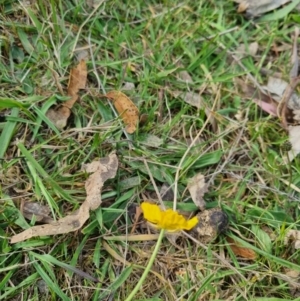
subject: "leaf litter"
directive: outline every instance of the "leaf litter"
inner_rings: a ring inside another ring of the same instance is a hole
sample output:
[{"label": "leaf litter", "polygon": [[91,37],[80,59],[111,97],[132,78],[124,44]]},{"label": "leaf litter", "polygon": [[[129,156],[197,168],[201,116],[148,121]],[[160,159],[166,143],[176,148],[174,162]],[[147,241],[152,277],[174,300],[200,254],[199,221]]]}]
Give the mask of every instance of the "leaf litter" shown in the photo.
[{"label": "leaf litter", "polygon": [[238,12],[241,13],[245,13],[250,17],[256,17],[273,10],[293,0],[235,0],[235,2],[239,3]]},{"label": "leaf litter", "polygon": [[299,67],[297,41],[299,34],[299,30],[297,27],[295,30],[291,59],[290,83],[288,83],[281,78],[269,77],[267,85],[265,86],[255,88],[251,85],[246,83],[239,79],[234,79],[237,86],[241,88],[244,96],[251,99],[266,112],[273,116],[279,117],[283,128],[286,129],[289,135],[289,141],[291,145],[291,149],[283,159],[285,163],[290,162],[300,153],[300,96],[294,91],[300,82],[300,78],[298,75],[298,65]]},{"label": "leaf litter", "polygon": [[85,89],[87,80],[87,68],[85,60],[81,59],[78,65],[71,69],[67,91],[67,95],[70,96],[70,99],[57,107],[53,109],[49,109],[46,115],[53,123],[58,129],[62,129],[66,126],[68,118],[71,114],[71,110],[74,105],[80,96],[78,94],[80,89]]},{"label": "leaf litter", "polygon": [[[216,122],[215,118],[212,113],[214,111],[213,107],[212,109],[208,107],[202,95],[204,91],[212,93],[211,92],[211,90],[205,86],[205,84],[200,87],[199,87],[198,91],[169,90],[169,92],[174,98],[178,98],[182,100],[186,103],[198,109],[199,110],[204,110],[205,114],[207,117],[214,130],[216,129]],[[187,71],[183,70],[178,72],[178,78],[182,81],[183,81],[187,84],[194,84],[192,77],[191,77]],[[206,77],[211,80],[211,75],[207,73]],[[216,93],[216,91],[213,92]]]},{"label": "leaf litter", "polygon": [[88,164],[83,165],[82,169],[91,174],[86,181],[85,186],[87,196],[85,201],[82,204],[76,213],[62,218],[49,224],[34,226],[18,234],[14,235],[11,239],[11,243],[15,243],[23,241],[33,237],[40,236],[54,235],[67,233],[79,230],[88,219],[89,217],[89,211],[97,209],[101,204],[101,191],[105,181],[115,177],[118,167],[118,157],[114,154],[110,154],[109,156]]}]

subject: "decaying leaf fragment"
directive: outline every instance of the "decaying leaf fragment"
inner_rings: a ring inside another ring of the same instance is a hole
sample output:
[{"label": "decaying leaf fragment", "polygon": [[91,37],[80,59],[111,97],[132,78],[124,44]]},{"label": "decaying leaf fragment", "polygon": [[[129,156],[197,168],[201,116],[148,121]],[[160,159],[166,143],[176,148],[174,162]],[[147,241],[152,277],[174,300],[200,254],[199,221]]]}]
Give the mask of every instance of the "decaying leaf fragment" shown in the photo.
[{"label": "decaying leaf fragment", "polygon": [[30,220],[34,217],[36,221],[46,223],[52,222],[54,220],[53,219],[49,217],[50,211],[51,211],[49,207],[47,206],[45,206],[37,202],[24,202],[23,206],[21,208],[22,214],[23,214],[25,218]]},{"label": "decaying leaf fragment", "polygon": [[[287,89],[288,89],[289,85],[287,82],[282,79],[274,77],[268,77],[268,82],[266,86],[263,86],[263,88],[266,92],[266,94],[270,95],[278,104],[282,99]],[[300,108],[300,99],[299,94],[298,96],[296,92],[293,92],[290,97],[287,101],[287,107],[292,110],[299,110]]]},{"label": "decaying leaf fragment", "polygon": [[171,95],[172,93],[173,97],[180,98],[185,102],[190,105],[197,108],[198,109],[202,109],[204,110],[206,115],[209,119],[210,122],[214,129],[215,129],[216,125],[216,121],[214,117],[211,113],[212,111],[206,106],[202,96],[201,96],[199,92],[195,92],[191,91],[185,92],[177,90],[173,91],[171,91]]},{"label": "decaying leaf fragment", "polygon": [[188,180],[188,185],[187,187],[191,195],[191,197],[196,206],[201,210],[204,210],[205,208],[205,202],[203,198],[204,195],[208,190],[207,184],[205,183],[205,179],[203,175],[201,173],[197,174]]},{"label": "decaying leaf fragment", "polygon": [[[278,116],[280,118],[282,126],[287,130],[289,130],[290,136],[290,141],[292,145],[293,151],[296,155],[298,147],[294,147],[294,143],[298,140],[295,139],[296,131],[292,131],[294,136],[291,140],[291,126],[300,125],[300,97],[295,92],[295,90],[300,83],[300,78],[298,75],[299,66],[298,49],[298,39],[300,31],[296,26],[293,37],[293,43],[291,59],[290,82],[288,83],[279,78],[269,77],[267,86],[261,87],[257,82],[252,80],[257,85],[256,89],[246,84],[239,80],[235,81],[242,89],[245,95],[252,98],[262,109],[272,115]],[[297,137],[299,137],[298,133]]]},{"label": "decaying leaf fragment", "polygon": [[113,101],[113,104],[126,126],[125,129],[127,133],[131,134],[135,132],[138,123],[139,117],[139,111],[138,109],[132,101],[123,93],[119,91],[112,91],[108,93],[107,92],[106,97],[107,97]]},{"label": "decaying leaf fragment", "polygon": [[300,125],[296,126],[290,126],[288,127],[289,135],[289,142],[291,143],[292,149],[288,152],[287,157],[288,157],[288,161],[292,161],[300,152]]},{"label": "decaying leaf fragment", "polygon": [[237,242],[233,239],[229,237],[227,237],[226,240],[230,243],[229,246],[235,255],[239,256],[245,258],[243,259],[254,260],[256,257],[256,253],[251,249],[244,247],[243,247]]},{"label": "decaying leaf fragment", "polygon": [[[243,92],[243,96],[252,99],[256,104],[260,106],[262,110],[268,113],[273,116],[278,116],[278,108],[286,92],[290,88],[288,83],[282,79],[270,77],[268,81],[267,85],[262,87],[265,93],[263,93],[249,84],[247,84],[239,79],[235,79],[235,82],[242,91]],[[289,98],[287,100],[286,105],[283,112],[285,121],[288,125],[286,127],[284,123],[283,126],[288,131],[289,137],[289,141],[291,144],[292,148],[284,159],[285,162],[292,161],[300,152],[300,125],[296,125],[300,123],[300,97],[297,93],[292,91]]]},{"label": "decaying leaf fragment", "polygon": [[71,109],[77,100],[79,96],[78,95],[79,90],[85,88],[87,79],[87,68],[86,63],[84,59],[82,59],[77,66],[71,69],[67,91],[67,95],[71,97],[68,101],[65,102],[61,105],[53,109],[49,109],[46,115],[55,125],[57,128],[61,129],[65,127],[68,119],[71,114]]},{"label": "decaying leaf fragment", "polygon": [[243,93],[243,97],[249,98],[250,99],[258,105],[266,112],[273,116],[277,116],[277,110],[278,102],[270,96],[257,89],[251,85],[240,79],[236,78],[234,81],[236,85],[242,92]]},{"label": "decaying leaf fragment", "polygon": [[245,44],[240,44],[237,48],[235,52],[236,53],[238,58],[240,59],[246,56],[247,55],[254,56],[256,55],[259,48],[259,44],[257,42],[253,42],[246,46]]},{"label": "decaying leaf fragment", "polygon": [[101,190],[105,181],[110,178],[114,178],[116,174],[118,166],[118,160],[116,154],[110,154],[109,156],[85,165],[82,167],[85,171],[91,174],[87,180],[85,186],[87,195],[86,199],[75,214],[67,216],[49,224],[34,226],[16,235],[11,238],[11,243],[17,243],[28,239],[32,237],[50,235],[54,235],[72,232],[80,229],[89,217],[89,211],[98,208],[101,204]]},{"label": "decaying leaf fragment", "polygon": [[[201,95],[198,93],[193,92],[189,91],[187,92],[179,91],[175,90],[177,91],[173,91],[172,93],[174,97],[179,97],[185,101],[187,103],[199,109],[203,109],[204,107],[204,103]],[[205,112],[208,113],[210,112]]]},{"label": "decaying leaf fragment", "polygon": [[300,249],[300,231],[298,230],[288,230],[284,242],[286,246],[291,240],[294,245],[295,250],[296,249]]}]

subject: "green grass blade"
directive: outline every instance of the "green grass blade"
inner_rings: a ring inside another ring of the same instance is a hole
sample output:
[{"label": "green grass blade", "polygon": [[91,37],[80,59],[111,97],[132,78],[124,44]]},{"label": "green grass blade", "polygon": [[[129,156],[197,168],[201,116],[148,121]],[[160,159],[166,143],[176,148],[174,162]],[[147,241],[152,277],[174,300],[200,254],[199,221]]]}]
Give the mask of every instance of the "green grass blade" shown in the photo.
[{"label": "green grass blade", "polygon": [[57,294],[61,299],[61,300],[68,301],[71,299],[66,295],[65,295],[56,281],[51,279],[49,276],[41,266],[35,261],[33,261],[32,264],[35,269],[39,275],[45,282],[49,288],[51,290]]},{"label": "green grass blade", "polygon": [[[11,141],[17,122],[15,121],[7,121],[3,130],[0,137],[0,158],[4,158],[4,156]],[[11,117],[18,117],[19,112],[19,108],[13,108],[11,112]]]},{"label": "green grass blade", "polygon": [[98,279],[95,278],[81,270],[80,270],[72,265],[67,264],[58,260],[52,256],[48,254],[41,255],[34,252],[30,252],[30,254],[34,257],[38,259],[46,264],[53,264],[61,267],[73,273],[76,273],[82,277],[86,279],[88,279],[95,282],[98,282]]},{"label": "green grass blade", "polygon": [[18,146],[22,153],[25,157],[26,159],[46,181],[50,183],[53,189],[59,196],[64,198],[66,200],[73,202],[73,200],[70,195],[65,192],[48,174],[41,166],[42,165],[38,164],[31,154],[25,147],[22,143],[18,143]]},{"label": "green grass blade", "polygon": [[295,1],[290,1],[292,2],[288,4],[283,6],[283,7],[278,9],[271,13],[265,15],[260,18],[259,17],[259,21],[266,22],[277,20],[285,17],[295,8],[299,5],[300,1],[300,0],[293,0]]},{"label": "green grass blade", "polygon": [[104,300],[105,296],[106,297],[117,290],[117,289],[123,285],[123,284],[128,278],[131,274],[133,270],[133,266],[129,266],[127,267],[126,267],[113,283],[107,288],[106,288],[104,292],[99,295],[99,300]]}]

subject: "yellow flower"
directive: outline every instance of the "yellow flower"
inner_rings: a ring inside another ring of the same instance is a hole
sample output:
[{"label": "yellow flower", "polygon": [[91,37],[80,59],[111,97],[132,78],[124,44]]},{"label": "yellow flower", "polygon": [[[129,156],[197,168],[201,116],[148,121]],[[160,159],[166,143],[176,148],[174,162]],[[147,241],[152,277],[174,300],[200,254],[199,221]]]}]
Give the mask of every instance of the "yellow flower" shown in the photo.
[{"label": "yellow flower", "polygon": [[177,212],[167,208],[166,212],[161,210],[158,205],[146,202],[142,202],[141,207],[145,219],[150,222],[154,224],[159,228],[164,229],[171,231],[190,230],[195,227],[198,222],[198,218],[194,216],[191,220],[186,220],[184,216],[181,215]]}]

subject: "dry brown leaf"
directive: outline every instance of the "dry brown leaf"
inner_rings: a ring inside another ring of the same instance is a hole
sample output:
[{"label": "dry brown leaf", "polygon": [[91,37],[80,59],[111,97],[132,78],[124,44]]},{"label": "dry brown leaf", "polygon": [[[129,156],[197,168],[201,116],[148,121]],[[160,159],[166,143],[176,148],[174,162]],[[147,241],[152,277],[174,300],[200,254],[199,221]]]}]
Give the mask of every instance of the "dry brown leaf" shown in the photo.
[{"label": "dry brown leaf", "polygon": [[244,247],[243,247],[237,242],[232,239],[233,238],[227,237],[226,239],[230,244],[229,246],[232,250],[235,255],[242,257],[245,259],[252,260],[256,259],[256,253],[251,249]]},{"label": "dry brown leaf", "polygon": [[200,173],[198,174],[196,174],[192,179],[191,177],[188,181],[188,185],[187,187],[191,195],[191,197],[196,206],[201,210],[204,210],[206,204],[203,198],[204,195],[208,190],[207,184],[205,183],[205,179],[203,175]]},{"label": "dry brown leaf", "polygon": [[34,226],[16,235],[11,238],[11,243],[15,243],[23,241],[33,237],[39,236],[63,234],[75,231],[80,229],[89,217],[89,211],[97,209],[101,204],[101,190],[105,181],[110,178],[114,178],[116,174],[118,166],[118,160],[116,154],[110,154],[109,156],[85,165],[83,167],[86,172],[92,173],[87,180],[85,186],[87,195],[86,199],[80,207],[76,214],[67,216],[49,224],[38,226]]},{"label": "dry brown leaf", "polygon": [[300,273],[299,271],[286,268],[285,270],[284,268],[284,276],[285,274],[288,278],[287,281],[289,285],[290,291],[291,296],[295,298],[300,297]]},{"label": "dry brown leaf", "polygon": [[85,60],[81,60],[77,66],[72,69],[71,69],[68,86],[67,91],[68,91],[68,95],[71,96],[71,99],[65,102],[64,105],[70,109],[71,109],[78,98],[78,93],[80,89],[85,89],[87,78],[87,68]]},{"label": "dry brown leaf", "polygon": [[123,93],[119,91],[112,91],[108,93],[105,96],[112,100],[115,107],[117,111],[123,120],[126,126],[125,129],[129,134],[131,134],[135,132],[138,123],[139,117],[139,111],[138,109],[132,101]]},{"label": "dry brown leaf", "polygon": [[67,92],[67,95],[72,97],[62,105],[58,106],[58,107],[53,109],[49,109],[46,115],[55,125],[57,128],[61,129],[65,127],[68,119],[71,114],[71,109],[77,100],[79,96],[78,95],[79,90],[85,88],[87,79],[87,68],[86,63],[84,59],[82,59],[77,66],[70,70],[70,74]]},{"label": "dry brown leaf", "polygon": [[296,270],[288,269],[288,268],[284,270],[285,274],[286,275],[292,278],[298,278],[300,276],[300,272]]}]

